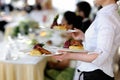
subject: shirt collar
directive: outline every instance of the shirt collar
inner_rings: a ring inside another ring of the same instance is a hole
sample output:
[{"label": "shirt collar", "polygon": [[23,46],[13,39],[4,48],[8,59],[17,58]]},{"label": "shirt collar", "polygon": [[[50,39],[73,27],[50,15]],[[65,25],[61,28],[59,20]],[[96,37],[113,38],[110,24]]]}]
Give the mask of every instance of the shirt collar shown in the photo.
[{"label": "shirt collar", "polygon": [[111,4],[106,6],[105,6],[97,12],[97,14],[106,13],[108,13],[114,10],[117,10],[118,9],[118,5],[116,4]]}]

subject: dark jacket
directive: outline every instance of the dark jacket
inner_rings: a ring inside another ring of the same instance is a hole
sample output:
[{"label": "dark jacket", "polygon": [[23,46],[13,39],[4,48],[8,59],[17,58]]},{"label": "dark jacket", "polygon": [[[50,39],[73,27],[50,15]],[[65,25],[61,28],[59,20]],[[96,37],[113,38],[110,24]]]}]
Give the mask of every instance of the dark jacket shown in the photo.
[{"label": "dark jacket", "polygon": [[81,30],[85,33],[86,31],[89,27],[91,23],[91,20],[89,19],[86,20],[82,22]]}]

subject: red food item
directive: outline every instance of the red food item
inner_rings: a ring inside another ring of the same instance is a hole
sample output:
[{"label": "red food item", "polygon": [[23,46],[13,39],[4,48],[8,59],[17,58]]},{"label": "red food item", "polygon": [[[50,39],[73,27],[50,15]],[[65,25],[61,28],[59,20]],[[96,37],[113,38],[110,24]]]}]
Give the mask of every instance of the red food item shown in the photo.
[{"label": "red food item", "polygon": [[64,47],[65,48],[69,48],[70,44],[70,40],[67,40],[64,44],[63,48]]},{"label": "red food item", "polygon": [[70,40],[67,40],[64,44],[63,48],[69,48],[69,46],[82,46],[82,43],[80,41],[72,39],[68,39]]},{"label": "red food item", "polygon": [[72,39],[70,43],[71,46],[80,46],[83,45],[79,42],[81,41],[75,40]]}]

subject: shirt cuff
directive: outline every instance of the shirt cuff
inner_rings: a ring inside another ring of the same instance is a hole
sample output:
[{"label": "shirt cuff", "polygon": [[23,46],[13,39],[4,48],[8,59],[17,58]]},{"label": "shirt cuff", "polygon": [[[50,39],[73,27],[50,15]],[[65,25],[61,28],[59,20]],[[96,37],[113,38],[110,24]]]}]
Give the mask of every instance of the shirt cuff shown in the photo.
[{"label": "shirt cuff", "polygon": [[102,59],[100,55],[102,55],[103,51],[99,50],[97,50],[93,52],[88,52],[88,54],[95,54],[93,53],[98,54],[99,54],[97,58],[96,59],[92,61],[92,65],[93,64],[97,66],[100,66],[101,64],[101,59]]}]

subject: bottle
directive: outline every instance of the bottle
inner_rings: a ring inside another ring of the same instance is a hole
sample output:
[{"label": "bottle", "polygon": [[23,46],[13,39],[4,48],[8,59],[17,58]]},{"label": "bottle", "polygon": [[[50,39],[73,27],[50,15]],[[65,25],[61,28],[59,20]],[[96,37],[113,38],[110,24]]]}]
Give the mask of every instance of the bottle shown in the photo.
[{"label": "bottle", "polygon": [[57,21],[59,17],[59,15],[58,13],[55,17],[51,26],[51,29],[53,29],[53,27],[58,25]]}]

